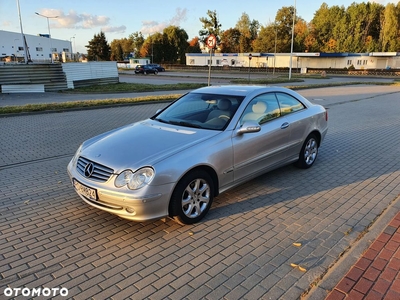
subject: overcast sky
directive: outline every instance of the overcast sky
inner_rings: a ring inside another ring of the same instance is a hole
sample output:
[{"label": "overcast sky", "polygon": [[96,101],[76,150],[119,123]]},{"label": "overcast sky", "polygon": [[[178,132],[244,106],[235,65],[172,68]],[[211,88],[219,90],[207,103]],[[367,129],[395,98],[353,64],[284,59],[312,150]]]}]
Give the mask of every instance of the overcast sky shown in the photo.
[{"label": "overcast sky", "polygon": [[[260,0],[238,1],[234,0],[228,1],[205,0],[199,1],[177,0],[130,1],[124,0],[111,1],[101,0],[67,0],[63,1],[47,0],[0,0],[0,29],[5,31],[20,32],[20,26],[17,5],[19,1],[23,29],[24,33],[34,35],[48,33],[47,18],[35,15],[35,11],[49,17],[59,16],[54,19],[49,18],[51,34],[53,38],[73,41],[74,51],[86,53],[85,45],[98,33],[103,30],[109,43],[114,39],[128,37],[131,33],[139,31],[146,37],[150,34],[161,31],[169,25],[179,26],[187,32],[190,39],[194,38],[202,27],[199,17],[207,17],[207,10],[216,11],[218,15],[223,30],[234,27],[244,11],[248,14],[251,20],[255,19],[263,25],[273,22],[278,10],[284,6],[294,6],[296,2],[297,15],[309,22],[323,2],[331,6],[337,5],[347,7],[354,2],[359,3],[367,1],[341,0],[322,1],[308,0],[284,0],[278,1]],[[390,2],[395,3],[399,1],[382,1],[374,1],[385,5]]]}]

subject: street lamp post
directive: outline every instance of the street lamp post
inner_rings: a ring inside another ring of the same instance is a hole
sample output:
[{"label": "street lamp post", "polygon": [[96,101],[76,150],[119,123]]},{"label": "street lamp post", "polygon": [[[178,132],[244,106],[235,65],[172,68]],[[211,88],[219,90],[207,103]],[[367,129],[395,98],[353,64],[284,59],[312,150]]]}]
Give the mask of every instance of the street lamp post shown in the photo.
[{"label": "street lamp post", "polygon": [[34,13],[38,15],[39,16],[44,17],[48,20],[47,21],[49,36],[50,44],[50,49],[51,63],[53,63],[53,50],[52,46],[51,35],[49,23],[49,19],[52,18],[58,18],[58,16],[55,16],[51,17],[40,14],[37,12]]},{"label": "street lamp post", "polygon": [[24,46],[23,46],[25,54],[24,57],[24,62],[27,63],[29,62],[30,57],[28,55],[28,48],[25,37],[23,31],[22,20],[20,10],[19,0],[17,0],[17,6],[19,18],[21,34],[22,41]]},{"label": "street lamp post", "polygon": [[75,33],[74,36],[70,38],[71,52],[71,60],[72,58],[75,62],[75,59],[73,59],[74,55],[72,44],[72,39],[74,39],[74,49],[75,47]]},{"label": "street lamp post", "polygon": [[296,0],[294,2],[293,23],[292,28],[291,45],[290,61],[289,76],[289,80],[291,79],[292,67],[293,48],[294,40],[294,28],[295,24],[296,8]]},{"label": "street lamp post", "polygon": [[277,34],[276,19],[274,24],[275,32],[275,41],[274,56],[273,72],[273,75],[275,75],[276,58],[277,44]]}]

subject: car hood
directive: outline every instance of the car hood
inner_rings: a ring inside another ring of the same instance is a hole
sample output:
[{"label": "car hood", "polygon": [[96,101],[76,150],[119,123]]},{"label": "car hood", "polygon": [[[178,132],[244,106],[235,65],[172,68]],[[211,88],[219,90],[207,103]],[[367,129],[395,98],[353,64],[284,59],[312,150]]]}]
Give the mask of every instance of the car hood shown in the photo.
[{"label": "car hood", "polygon": [[148,120],[137,122],[93,138],[83,144],[83,147],[80,155],[101,164],[114,169],[115,174],[127,169],[135,170],[144,166],[151,166],[164,159],[179,152],[202,142],[220,133],[219,131],[191,128],[166,124],[149,119]]}]

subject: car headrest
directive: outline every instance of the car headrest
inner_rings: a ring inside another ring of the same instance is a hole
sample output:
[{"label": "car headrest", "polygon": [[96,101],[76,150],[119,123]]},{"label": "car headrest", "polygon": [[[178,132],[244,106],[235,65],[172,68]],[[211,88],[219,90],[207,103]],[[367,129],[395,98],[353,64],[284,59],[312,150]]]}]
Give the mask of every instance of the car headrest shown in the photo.
[{"label": "car headrest", "polygon": [[265,112],[267,108],[267,106],[265,102],[258,102],[254,104],[253,103],[252,110],[255,114],[256,113],[260,114]]},{"label": "car headrest", "polygon": [[219,110],[229,110],[231,107],[231,101],[228,99],[221,99],[218,101],[218,105],[217,105]]}]

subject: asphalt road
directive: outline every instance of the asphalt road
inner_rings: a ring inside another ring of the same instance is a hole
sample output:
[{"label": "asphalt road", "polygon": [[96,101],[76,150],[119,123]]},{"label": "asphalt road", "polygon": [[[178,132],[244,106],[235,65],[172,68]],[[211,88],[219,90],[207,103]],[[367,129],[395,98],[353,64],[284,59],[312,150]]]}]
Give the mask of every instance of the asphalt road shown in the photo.
[{"label": "asphalt road", "polygon": [[[151,104],[101,109],[6,117],[0,118],[0,233],[0,299],[10,299],[4,295],[5,288],[68,288],[68,298],[77,299],[222,299],[297,299],[323,278],[329,278],[330,270],[342,263],[342,255],[350,248],[355,248],[364,232],[383,218],[383,213],[399,203],[400,185],[400,118],[399,87],[373,86],[368,85],[302,90],[302,94],[328,108],[330,128],[316,163],[311,169],[301,170],[288,166],[264,175],[218,196],[204,221],[192,226],[181,226],[168,219],[142,223],[131,222],[87,206],[75,193],[66,173],[66,166],[82,140],[103,132],[147,117],[166,104]],[[291,266],[292,262],[302,266],[305,272]],[[300,247],[294,246],[294,242],[302,243]],[[21,295],[15,299],[27,299]]]},{"label": "asphalt road", "polygon": [[[46,93],[26,94],[22,93],[8,94],[0,94],[0,107],[5,106],[23,105],[35,103],[47,103],[73,101],[91,100],[140,97],[146,95],[182,94],[188,92],[185,90],[179,91],[164,91],[140,93],[88,94],[52,93]],[[207,84],[208,80],[208,72],[188,72],[184,73],[174,72],[160,72],[159,75],[144,75],[140,74],[136,75],[131,72],[122,72],[120,75],[120,82],[153,84],[157,85],[164,84],[174,84],[178,82],[185,83],[202,83]],[[327,79],[305,79],[304,82],[281,83],[275,85],[282,86],[288,86],[310,84],[348,82],[393,82],[392,78],[351,77],[345,77],[334,77]],[[227,73],[216,73],[212,74],[211,85],[222,85],[231,84],[230,80],[234,78],[247,78],[247,74],[241,73],[225,74]],[[272,74],[266,74],[254,73],[251,78],[262,78],[267,76],[272,77]],[[387,89],[383,86],[382,90]]]}]

